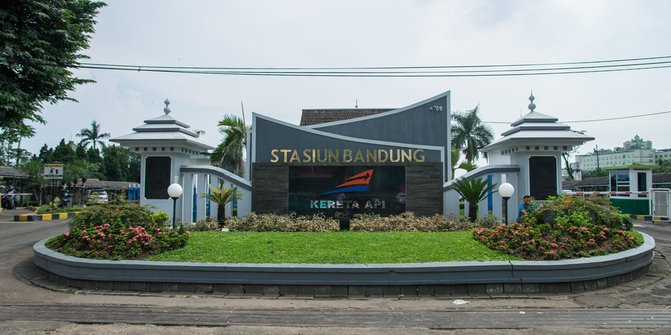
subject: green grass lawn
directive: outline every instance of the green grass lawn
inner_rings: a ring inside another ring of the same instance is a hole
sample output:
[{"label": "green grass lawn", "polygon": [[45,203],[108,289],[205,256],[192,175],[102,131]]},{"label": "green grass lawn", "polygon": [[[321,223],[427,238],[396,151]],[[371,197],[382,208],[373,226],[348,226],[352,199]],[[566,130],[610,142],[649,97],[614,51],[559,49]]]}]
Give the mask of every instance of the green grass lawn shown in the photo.
[{"label": "green grass lawn", "polygon": [[193,232],[187,246],[181,249],[153,256],[149,260],[170,261],[243,263],[294,263],[341,264],[413,263],[432,262],[467,261],[512,260],[518,258],[492,250],[472,239],[472,231],[438,232],[432,233],[410,232],[322,232],[318,233],[306,232],[302,233],[262,232]]}]

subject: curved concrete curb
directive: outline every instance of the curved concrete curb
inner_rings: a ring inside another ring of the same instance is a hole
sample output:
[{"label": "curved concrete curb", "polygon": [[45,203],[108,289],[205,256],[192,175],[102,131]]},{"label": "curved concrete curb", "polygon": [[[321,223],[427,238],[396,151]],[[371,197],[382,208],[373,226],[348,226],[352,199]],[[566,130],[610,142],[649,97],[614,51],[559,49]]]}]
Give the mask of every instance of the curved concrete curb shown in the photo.
[{"label": "curved concrete curb", "polygon": [[416,293],[423,287],[432,287],[433,296],[440,286],[470,285],[480,285],[477,290],[487,293],[541,293],[545,291],[581,291],[606,287],[629,281],[647,271],[654,258],[655,243],[653,238],[644,233],[644,243],[637,248],[605,256],[555,261],[514,261],[389,264],[260,264],[163,262],[128,260],[118,261],[83,259],[62,254],[47,248],[44,239],[34,245],[34,264],[48,273],[51,278],[70,286],[88,288],[113,290],[168,291],[197,291],[212,292],[217,287],[224,287],[229,294],[232,286],[243,286],[239,289],[244,295],[245,287],[253,287],[253,291],[263,294],[270,287],[270,291],[281,294],[281,286],[332,287],[341,288],[337,296],[349,296],[352,287],[398,287],[401,292],[403,287],[413,287]]}]

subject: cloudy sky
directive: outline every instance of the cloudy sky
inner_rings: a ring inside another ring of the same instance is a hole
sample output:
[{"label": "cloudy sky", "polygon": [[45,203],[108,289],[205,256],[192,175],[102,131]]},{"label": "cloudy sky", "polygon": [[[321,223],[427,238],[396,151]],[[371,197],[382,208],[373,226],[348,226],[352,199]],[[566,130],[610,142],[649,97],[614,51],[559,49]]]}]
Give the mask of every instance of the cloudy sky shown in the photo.
[{"label": "cloudy sky", "polygon": [[[337,67],[506,64],[586,61],[671,55],[671,1],[612,0],[604,1],[563,0],[551,1],[352,1],[348,0],[326,1],[128,1],[106,0],[108,4],[100,13],[88,53],[93,63],[180,66],[247,67]],[[172,116],[206,132],[202,141],[215,146],[221,139],[215,124],[227,113],[240,113],[240,100],[244,101],[248,124],[252,111],[297,124],[302,108],[352,108],[358,98],[359,108],[402,107],[451,89],[453,111],[464,111],[479,105],[482,120],[512,122],[527,112],[528,98],[531,89],[536,97],[536,111],[555,116],[561,120],[582,120],[671,111],[671,68],[653,70],[567,75],[461,78],[326,78],[199,75],[93,70],[78,70],[79,77],[94,79],[97,83],[80,86],[72,95],[80,103],[64,102],[44,107],[43,114],[48,123],[36,126],[37,136],[24,142],[28,151],[37,152],[44,143],[54,147],[61,138],[77,140],[75,134],[95,120],[114,137],[129,133],[144,120],[161,115],[165,98],[171,101]],[[617,121],[572,124],[574,129],[583,130],[597,139],[581,147],[580,152],[589,152],[595,147],[612,148],[638,134],[658,148],[671,148],[670,113],[657,116]],[[497,138],[510,126],[491,124]]]}]

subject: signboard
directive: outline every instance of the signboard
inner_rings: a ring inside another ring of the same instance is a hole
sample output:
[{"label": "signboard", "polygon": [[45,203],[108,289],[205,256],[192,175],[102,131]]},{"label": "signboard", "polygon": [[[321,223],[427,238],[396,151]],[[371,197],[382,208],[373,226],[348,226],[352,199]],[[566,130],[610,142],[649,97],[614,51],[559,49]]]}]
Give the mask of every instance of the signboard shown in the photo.
[{"label": "signboard", "polygon": [[63,179],[63,175],[64,171],[63,164],[45,164],[44,171],[44,175],[45,179]]},{"label": "signboard", "polygon": [[307,215],[320,213],[330,217],[339,216],[351,217],[355,214],[372,213],[383,215],[399,214],[405,211],[405,166],[290,166],[289,171],[289,199],[288,210],[301,215]]}]

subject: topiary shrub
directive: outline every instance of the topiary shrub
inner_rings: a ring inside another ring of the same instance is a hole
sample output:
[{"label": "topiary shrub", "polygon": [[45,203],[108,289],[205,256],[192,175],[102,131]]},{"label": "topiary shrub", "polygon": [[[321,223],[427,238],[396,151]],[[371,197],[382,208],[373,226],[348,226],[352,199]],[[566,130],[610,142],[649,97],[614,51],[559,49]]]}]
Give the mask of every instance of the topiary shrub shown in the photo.
[{"label": "topiary shrub", "polygon": [[189,234],[182,225],[177,230],[165,229],[167,214],[153,213],[147,208],[142,206],[129,204],[97,206],[88,207],[77,214],[69,223],[69,231],[48,241],[47,247],[66,254],[79,257],[102,259],[141,259],[153,254],[175,249],[183,246],[188,242]]}]

